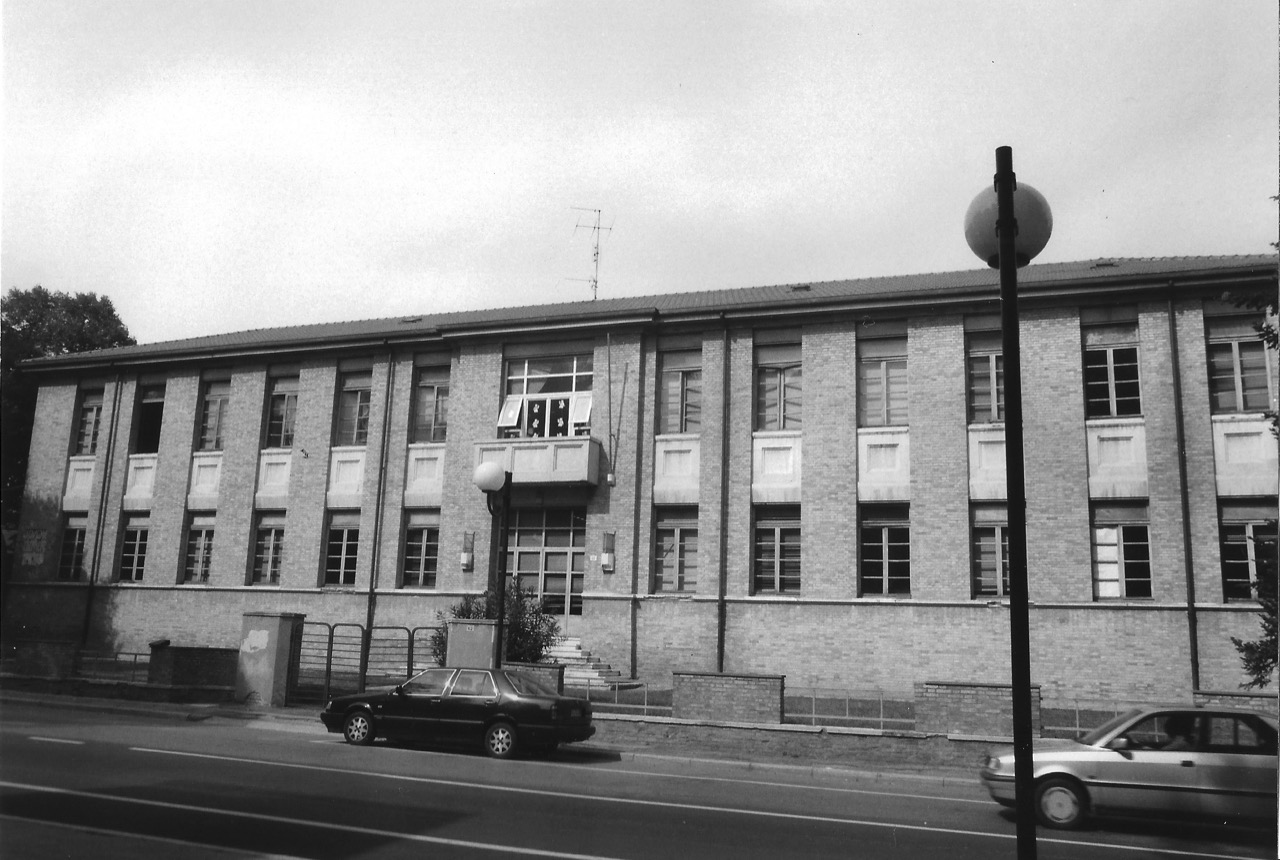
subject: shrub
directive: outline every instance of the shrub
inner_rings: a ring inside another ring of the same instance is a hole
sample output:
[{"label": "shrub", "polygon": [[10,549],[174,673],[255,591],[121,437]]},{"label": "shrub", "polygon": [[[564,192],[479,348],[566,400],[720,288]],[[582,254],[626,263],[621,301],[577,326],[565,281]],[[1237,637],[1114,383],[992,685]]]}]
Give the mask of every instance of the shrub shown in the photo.
[{"label": "shrub", "polygon": [[[505,612],[503,662],[534,663],[541,661],[547,650],[560,639],[558,621],[543,611],[541,601],[535,592],[521,588],[515,578],[510,578],[507,590]],[[487,591],[480,595],[468,595],[449,609],[449,619],[497,619],[497,601],[493,592]],[[437,665],[444,666],[448,644],[448,620],[443,612],[437,612],[438,627],[431,635],[432,652]]]}]

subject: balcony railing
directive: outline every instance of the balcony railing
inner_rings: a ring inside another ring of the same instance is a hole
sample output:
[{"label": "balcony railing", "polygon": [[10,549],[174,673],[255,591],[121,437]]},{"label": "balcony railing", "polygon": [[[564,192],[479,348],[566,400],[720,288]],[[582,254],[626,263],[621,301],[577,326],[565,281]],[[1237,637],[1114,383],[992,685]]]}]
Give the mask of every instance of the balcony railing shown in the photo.
[{"label": "balcony railing", "polygon": [[1145,498],[1148,494],[1145,424],[1142,418],[1091,419],[1086,426],[1090,498]]},{"label": "balcony railing", "polygon": [[95,474],[96,455],[77,455],[69,457],[63,499],[63,509],[68,510],[87,510],[91,489]]},{"label": "balcony railing", "polygon": [[1212,417],[1216,483],[1218,496],[1276,496],[1278,483],[1277,476],[1278,459],[1276,439],[1272,436],[1269,421],[1262,415],[1216,415]]},{"label": "balcony railing", "polygon": [[911,482],[910,461],[910,429],[904,426],[859,428],[857,432],[858,456],[858,497],[860,501],[906,501],[910,499]]},{"label": "balcony railing", "polygon": [[655,453],[653,501],[658,504],[696,504],[699,498],[700,440],[696,434],[659,436],[655,441]]},{"label": "balcony railing", "polygon": [[501,439],[478,442],[474,444],[474,466],[486,462],[496,462],[512,473],[512,484],[598,484],[599,465],[601,448],[598,441],[588,436]]},{"label": "balcony railing", "polygon": [[405,507],[438,507],[442,504],[445,444],[441,443],[416,443],[408,445],[404,501]]},{"label": "balcony railing", "polygon": [[800,501],[802,470],[802,437],[799,431],[758,431],[753,434],[752,501],[756,503],[795,503]]},{"label": "balcony railing", "polygon": [[194,509],[216,507],[219,493],[223,456],[221,451],[199,451],[193,453],[188,494],[188,506]]}]

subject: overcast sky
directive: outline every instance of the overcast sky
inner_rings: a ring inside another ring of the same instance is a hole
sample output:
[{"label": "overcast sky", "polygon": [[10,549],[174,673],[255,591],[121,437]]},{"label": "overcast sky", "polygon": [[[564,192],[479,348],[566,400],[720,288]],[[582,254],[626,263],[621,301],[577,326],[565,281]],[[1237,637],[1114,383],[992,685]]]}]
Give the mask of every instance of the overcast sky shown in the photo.
[{"label": "overcast sky", "polygon": [[573,208],[602,209],[598,295],[607,297],[977,268],[961,231],[966,205],[992,179],[995,147],[1010,144],[1019,180],[1040,189],[1054,209],[1054,236],[1038,261],[1268,252],[1277,235],[1278,129],[1277,7],[1265,0],[1012,3],[1002,0],[894,2],[272,2],[268,0],[3,0],[3,234],[0,286],[106,293],[140,343],[265,327],[590,298],[593,214]]}]

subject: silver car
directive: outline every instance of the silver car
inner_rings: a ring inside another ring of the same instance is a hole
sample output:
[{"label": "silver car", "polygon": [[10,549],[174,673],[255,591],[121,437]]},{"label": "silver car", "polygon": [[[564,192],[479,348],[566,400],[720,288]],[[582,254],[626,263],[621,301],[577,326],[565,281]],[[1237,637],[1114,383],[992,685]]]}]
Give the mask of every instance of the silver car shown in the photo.
[{"label": "silver car", "polygon": [[[1037,739],[1033,747],[1035,802],[1038,820],[1046,826],[1065,829],[1079,827],[1089,816],[1116,813],[1164,813],[1189,816],[1209,816],[1224,821],[1259,818],[1277,820],[1277,724],[1274,717],[1251,711],[1199,708],[1152,708],[1130,710],[1076,740]],[[1012,746],[991,751],[981,769],[981,779],[995,801],[1007,806],[1015,806],[1014,755]]]}]

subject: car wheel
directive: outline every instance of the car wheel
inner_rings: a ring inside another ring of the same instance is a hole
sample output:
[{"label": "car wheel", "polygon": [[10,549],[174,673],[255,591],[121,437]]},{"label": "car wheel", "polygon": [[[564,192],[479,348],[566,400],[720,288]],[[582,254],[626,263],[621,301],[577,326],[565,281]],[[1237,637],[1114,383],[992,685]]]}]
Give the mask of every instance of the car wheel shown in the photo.
[{"label": "car wheel", "polygon": [[1037,784],[1035,796],[1037,816],[1041,823],[1049,827],[1060,829],[1073,829],[1079,827],[1087,816],[1087,803],[1083,789],[1074,781],[1066,778],[1056,777],[1046,779]]},{"label": "car wheel", "polygon": [[361,710],[350,713],[345,720],[343,732],[345,740],[349,743],[357,745],[366,745],[371,744],[374,738],[373,726],[369,714]]},{"label": "car wheel", "polygon": [[516,736],[514,728],[507,722],[496,722],[486,730],[484,738],[484,745],[486,753],[491,757],[503,759],[512,757],[516,749]]}]

